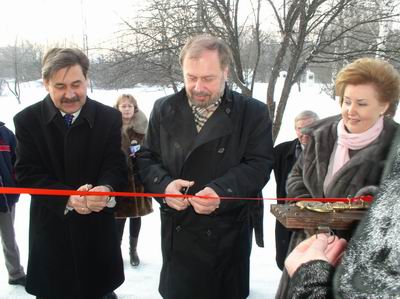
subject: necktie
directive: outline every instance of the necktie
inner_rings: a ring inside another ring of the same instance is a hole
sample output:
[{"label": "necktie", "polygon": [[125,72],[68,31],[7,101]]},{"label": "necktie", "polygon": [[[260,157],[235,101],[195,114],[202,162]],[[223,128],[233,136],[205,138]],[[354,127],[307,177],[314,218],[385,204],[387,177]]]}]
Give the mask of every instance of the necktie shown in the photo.
[{"label": "necktie", "polygon": [[302,148],[300,143],[297,143],[295,150],[295,155],[296,159],[299,157],[302,151]]},{"label": "necktie", "polygon": [[64,117],[63,117],[67,127],[69,128],[71,126],[73,118],[74,118],[74,115],[70,114],[65,114]]}]

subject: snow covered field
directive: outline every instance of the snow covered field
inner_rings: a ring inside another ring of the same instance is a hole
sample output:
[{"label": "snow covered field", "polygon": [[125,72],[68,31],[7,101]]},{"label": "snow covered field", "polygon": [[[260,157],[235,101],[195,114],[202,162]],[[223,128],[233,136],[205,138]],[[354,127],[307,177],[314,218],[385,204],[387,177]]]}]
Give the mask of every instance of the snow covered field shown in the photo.
[{"label": "snow covered field", "polygon": [[[140,267],[134,268],[129,265],[128,244],[128,227],[126,227],[122,249],[125,266],[125,283],[115,291],[121,299],[135,298],[140,299],[152,299],[161,298],[158,292],[158,282],[161,265],[160,236],[160,226],[159,213],[155,202],[155,212],[142,218],[142,227],[139,238],[138,250],[141,261]],[[273,298],[280,278],[280,270],[276,267],[275,260],[274,228],[275,219],[269,212],[269,201],[265,203],[264,230],[265,248],[258,248],[254,242],[252,252],[250,285],[251,291],[249,299],[266,299]],[[295,134],[293,126],[293,120],[296,114],[307,109],[313,110],[318,113],[321,118],[339,113],[339,108],[337,103],[324,94],[320,93],[320,87],[316,84],[304,84],[300,93],[297,88],[293,88],[286,110],[280,134],[275,144],[295,138]],[[0,118],[10,129],[14,130],[12,119],[14,115],[25,107],[42,99],[47,94],[39,82],[29,82],[22,87],[22,104],[18,105],[16,99],[6,92],[0,98]],[[96,90],[88,94],[91,98],[112,106],[118,95],[122,93],[131,93],[138,99],[139,107],[149,116],[154,100],[173,91],[150,87],[138,87],[133,89],[116,91]],[[28,228],[30,195],[22,195],[17,206],[15,225],[23,266],[26,267],[28,250]],[[3,254],[0,254],[0,298],[34,298],[28,295],[22,287],[8,285],[8,277],[4,262]],[[264,189],[264,198],[275,198],[275,182],[272,174],[270,181]],[[256,84],[255,97],[265,102],[266,84]],[[399,123],[399,115],[396,118]]]}]

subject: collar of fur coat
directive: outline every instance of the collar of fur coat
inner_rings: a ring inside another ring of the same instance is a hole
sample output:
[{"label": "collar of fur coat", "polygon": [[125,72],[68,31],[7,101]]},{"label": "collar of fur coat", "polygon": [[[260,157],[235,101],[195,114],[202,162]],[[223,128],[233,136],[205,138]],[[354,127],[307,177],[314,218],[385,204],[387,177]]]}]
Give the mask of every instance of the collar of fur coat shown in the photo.
[{"label": "collar of fur coat", "polygon": [[140,110],[135,113],[133,118],[129,124],[125,127],[125,130],[132,129],[137,133],[141,134],[145,134],[147,130],[148,126],[148,121],[146,115]]}]

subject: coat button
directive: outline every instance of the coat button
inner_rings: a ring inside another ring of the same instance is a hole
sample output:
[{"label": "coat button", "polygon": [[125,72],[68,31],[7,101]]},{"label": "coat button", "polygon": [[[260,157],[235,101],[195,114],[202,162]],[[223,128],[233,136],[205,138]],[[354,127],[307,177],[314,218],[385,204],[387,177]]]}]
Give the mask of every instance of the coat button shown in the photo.
[{"label": "coat button", "polygon": [[228,187],[227,192],[232,193],[233,193],[233,191],[230,187],[229,189]]},{"label": "coat button", "polygon": [[212,232],[209,228],[206,232],[206,234],[209,238],[212,234]]},{"label": "coat button", "polygon": [[226,108],[225,110],[227,114],[230,114],[231,110],[230,108]]},{"label": "coat button", "polygon": [[175,229],[177,231],[175,232],[180,232],[182,229],[183,228],[179,225],[177,225]]},{"label": "coat button", "polygon": [[155,183],[158,183],[159,181],[159,177],[157,176],[153,178],[153,182]]},{"label": "coat button", "polygon": [[219,148],[218,151],[219,155],[220,154],[224,153],[225,149],[226,148],[221,147],[223,148]]}]

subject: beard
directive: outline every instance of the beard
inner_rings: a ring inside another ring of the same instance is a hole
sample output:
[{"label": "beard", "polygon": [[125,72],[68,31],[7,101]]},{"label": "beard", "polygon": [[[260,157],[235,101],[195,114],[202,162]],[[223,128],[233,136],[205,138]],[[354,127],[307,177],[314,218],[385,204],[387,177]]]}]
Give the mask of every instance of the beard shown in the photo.
[{"label": "beard", "polygon": [[[187,90],[187,96],[190,102],[195,106],[199,108],[205,108],[212,104],[216,102],[223,96],[225,87],[225,84],[222,84],[219,92],[214,94],[211,93],[206,91],[197,92],[192,90]],[[195,96],[200,97],[205,97],[208,98],[204,101],[200,101],[196,100]]]}]

